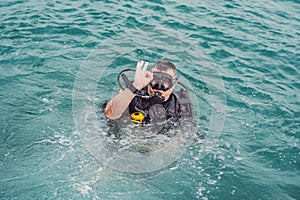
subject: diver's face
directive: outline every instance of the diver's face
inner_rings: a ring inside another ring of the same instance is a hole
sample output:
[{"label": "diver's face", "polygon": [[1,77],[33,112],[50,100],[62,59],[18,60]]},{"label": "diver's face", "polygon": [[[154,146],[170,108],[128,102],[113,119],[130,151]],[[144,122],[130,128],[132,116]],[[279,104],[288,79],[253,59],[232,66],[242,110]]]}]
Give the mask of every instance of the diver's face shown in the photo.
[{"label": "diver's face", "polygon": [[176,75],[174,70],[173,69],[169,69],[165,71],[161,71],[156,68],[152,68],[151,71],[153,74],[153,79],[150,83],[148,87],[148,93],[151,95],[158,92],[164,97],[165,101],[168,100],[175,87],[176,83],[173,82],[176,80]]}]

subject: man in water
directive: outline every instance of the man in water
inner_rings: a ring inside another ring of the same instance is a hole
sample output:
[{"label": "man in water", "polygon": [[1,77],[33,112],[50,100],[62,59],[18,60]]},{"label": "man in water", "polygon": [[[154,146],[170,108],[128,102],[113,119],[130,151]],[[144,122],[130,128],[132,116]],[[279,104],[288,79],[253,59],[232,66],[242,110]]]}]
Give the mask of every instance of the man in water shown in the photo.
[{"label": "man in water", "polygon": [[113,120],[119,119],[123,115],[131,115],[132,121],[136,122],[135,116],[142,116],[142,121],[137,121],[140,123],[158,122],[164,119],[172,119],[177,120],[182,113],[178,98],[173,92],[176,85],[177,84],[176,69],[175,65],[169,61],[163,60],[159,60],[152,66],[150,71],[147,71],[148,63],[143,61],[137,63],[133,82],[128,85],[126,89],[123,90],[107,103],[105,109],[104,113],[107,118]]}]

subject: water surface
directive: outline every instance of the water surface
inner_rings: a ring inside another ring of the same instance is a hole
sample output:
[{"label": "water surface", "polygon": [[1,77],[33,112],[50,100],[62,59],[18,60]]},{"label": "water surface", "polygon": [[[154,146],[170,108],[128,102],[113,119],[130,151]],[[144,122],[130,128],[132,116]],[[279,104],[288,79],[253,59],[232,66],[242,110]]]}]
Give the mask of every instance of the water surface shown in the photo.
[{"label": "water surface", "polygon": [[[300,55],[300,4],[296,1],[225,1],[221,2],[201,1],[77,1],[72,2],[21,0],[0,3],[0,103],[0,132],[0,198],[5,199],[300,199],[299,173],[300,83],[299,67]],[[201,143],[192,144],[177,161],[157,171],[145,173],[125,173],[104,165],[95,155],[81,135],[87,136],[104,133],[95,131],[100,122],[94,119],[85,121],[85,115],[95,117],[100,104],[118,92],[116,77],[120,70],[134,66],[139,59],[153,63],[160,59],[169,59],[178,67],[178,77],[187,82],[194,102],[195,117],[199,126],[206,132],[207,136]],[[85,127],[80,127],[77,122],[84,122]],[[87,105],[89,109],[82,109],[81,105]]]}]

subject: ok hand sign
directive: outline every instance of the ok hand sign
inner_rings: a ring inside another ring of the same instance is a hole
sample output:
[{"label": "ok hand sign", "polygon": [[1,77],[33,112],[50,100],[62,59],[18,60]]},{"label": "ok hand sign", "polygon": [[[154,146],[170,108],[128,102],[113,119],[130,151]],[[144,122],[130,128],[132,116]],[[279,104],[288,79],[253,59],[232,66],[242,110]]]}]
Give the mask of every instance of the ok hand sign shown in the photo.
[{"label": "ok hand sign", "polygon": [[149,71],[147,71],[148,63],[147,61],[146,63],[143,61],[139,61],[136,66],[136,71],[135,73],[133,85],[139,90],[143,88],[149,84],[152,81],[153,77],[153,73]]}]

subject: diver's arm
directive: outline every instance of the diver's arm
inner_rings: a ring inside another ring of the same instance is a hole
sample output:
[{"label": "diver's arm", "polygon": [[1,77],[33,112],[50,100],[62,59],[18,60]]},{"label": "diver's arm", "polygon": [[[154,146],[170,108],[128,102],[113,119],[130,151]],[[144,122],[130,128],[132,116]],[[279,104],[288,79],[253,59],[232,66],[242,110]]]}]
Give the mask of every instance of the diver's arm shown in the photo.
[{"label": "diver's arm", "polygon": [[[104,113],[107,118],[112,120],[120,118],[125,110],[126,110],[133,98],[136,96],[130,89],[126,88],[126,89],[122,91],[117,95],[110,101],[108,102]],[[140,90],[150,83],[149,82],[153,79],[153,74],[147,70],[148,63],[144,63],[144,61],[137,62],[133,85],[136,89]]]},{"label": "diver's arm", "polygon": [[107,103],[104,114],[109,119],[114,120],[120,118],[125,110],[126,110],[128,106],[132,100],[136,95],[131,91],[127,88],[126,89],[122,91],[117,95],[110,101]]}]

